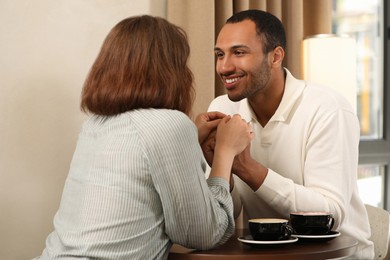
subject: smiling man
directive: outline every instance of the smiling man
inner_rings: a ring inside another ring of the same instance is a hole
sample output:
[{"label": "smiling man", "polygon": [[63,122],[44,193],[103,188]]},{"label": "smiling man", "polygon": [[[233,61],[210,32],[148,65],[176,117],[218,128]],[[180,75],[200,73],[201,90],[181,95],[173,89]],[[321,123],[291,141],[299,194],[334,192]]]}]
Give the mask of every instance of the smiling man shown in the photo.
[{"label": "smiling man", "polygon": [[[236,14],[229,18],[221,30],[216,41],[215,52],[217,58],[216,69],[226,89],[227,94],[216,98],[209,107],[209,111],[220,111],[227,114],[239,114],[251,124],[256,137],[244,151],[235,158],[232,170],[234,177],[231,182],[231,191],[235,207],[236,217],[243,206],[244,224],[248,218],[273,217],[289,218],[289,213],[297,211],[320,211],[331,212],[335,219],[334,230],[353,237],[359,241],[358,249],[352,259],[372,259],[374,255],[373,244],[369,239],[370,231],[367,213],[358,193],[357,184],[358,149],[360,133],[358,120],[354,110],[343,96],[330,88],[313,84],[294,78],[282,64],[285,53],[286,39],[283,25],[276,17],[269,13],[257,10],[248,10]],[[209,139],[202,147],[206,158],[211,166],[215,141],[211,135]]]}]

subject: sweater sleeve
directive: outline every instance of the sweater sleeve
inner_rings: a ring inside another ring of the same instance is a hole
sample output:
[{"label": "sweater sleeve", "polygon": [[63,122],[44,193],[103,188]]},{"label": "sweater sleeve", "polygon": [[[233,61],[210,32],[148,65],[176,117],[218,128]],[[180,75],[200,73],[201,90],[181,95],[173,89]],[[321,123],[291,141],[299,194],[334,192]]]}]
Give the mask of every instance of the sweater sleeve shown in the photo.
[{"label": "sweater sleeve", "polygon": [[338,228],[343,221],[347,207],[350,202],[356,181],[359,135],[356,118],[352,113],[341,110],[337,111],[329,115],[318,124],[314,125],[307,142],[306,159],[304,166],[304,185],[295,184],[291,179],[284,177],[270,169],[269,170],[267,177],[262,185],[255,193],[263,199],[279,212],[292,212],[298,210],[305,211],[328,211],[334,213],[335,221],[334,228]]}]

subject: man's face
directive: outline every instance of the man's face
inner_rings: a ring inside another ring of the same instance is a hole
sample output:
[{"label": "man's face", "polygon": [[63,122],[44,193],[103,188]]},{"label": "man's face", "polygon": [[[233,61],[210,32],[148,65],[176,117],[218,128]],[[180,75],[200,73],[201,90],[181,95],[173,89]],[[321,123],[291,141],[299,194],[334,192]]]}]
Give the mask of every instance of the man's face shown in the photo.
[{"label": "man's face", "polygon": [[245,20],[241,22],[232,24],[225,24],[218,36],[215,49],[215,53],[217,58],[216,69],[226,89],[229,98],[233,101],[238,101],[244,98],[250,98],[260,91],[264,91],[270,78],[270,65],[268,59],[268,55],[264,55],[263,50],[263,43],[259,36],[256,35],[256,28],[255,23],[249,20]]}]

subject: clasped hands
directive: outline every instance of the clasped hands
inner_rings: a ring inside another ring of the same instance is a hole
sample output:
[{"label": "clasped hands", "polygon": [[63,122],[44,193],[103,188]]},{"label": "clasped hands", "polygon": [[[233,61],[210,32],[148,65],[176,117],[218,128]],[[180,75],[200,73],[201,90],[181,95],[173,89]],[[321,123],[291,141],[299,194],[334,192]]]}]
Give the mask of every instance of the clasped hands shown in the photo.
[{"label": "clasped hands", "polygon": [[[239,115],[234,115],[232,116],[226,115],[220,112],[206,112],[198,115],[195,120],[195,123],[198,129],[198,136],[201,147],[206,160],[209,165],[212,166],[214,156],[214,152],[216,145],[228,148],[233,149],[236,155],[241,153],[249,155],[250,141],[254,138],[254,134],[250,125]],[[233,164],[233,168],[238,162],[239,158],[236,157]]]}]

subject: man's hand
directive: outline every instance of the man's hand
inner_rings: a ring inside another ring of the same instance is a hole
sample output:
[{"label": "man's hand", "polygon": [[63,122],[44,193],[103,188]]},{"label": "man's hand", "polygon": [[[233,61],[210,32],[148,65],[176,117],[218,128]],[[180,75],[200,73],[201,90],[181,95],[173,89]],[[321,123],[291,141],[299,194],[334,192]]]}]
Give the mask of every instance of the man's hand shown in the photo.
[{"label": "man's hand", "polygon": [[198,130],[198,139],[200,144],[202,144],[206,139],[212,131],[214,131],[217,127],[222,118],[224,118],[226,115],[220,112],[214,111],[216,112],[212,112],[202,113],[197,116],[195,120],[195,125],[197,126]]},{"label": "man's hand", "polygon": [[249,144],[240,154],[236,155],[235,159],[234,159],[232,167],[232,172],[236,174],[237,175],[242,175],[239,173],[244,173],[246,172],[246,168],[245,167],[251,159],[252,160],[250,153],[250,149],[251,145]]},{"label": "man's hand", "polygon": [[216,142],[216,129],[210,132],[210,133],[202,143],[200,144],[205,158],[209,166],[211,167],[212,165],[213,160],[214,156],[214,150]]},{"label": "man's hand", "polygon": [[264,181],[266,177],[269,169],[265,167],[261,164],[252,158],[250,154],[250,144],[243,151],[234,158],[232,169],[232,172],[236,175],[243,181],[248,184],[248,186],[252,188],[253,191],[255,191],[261,186]]}]

